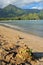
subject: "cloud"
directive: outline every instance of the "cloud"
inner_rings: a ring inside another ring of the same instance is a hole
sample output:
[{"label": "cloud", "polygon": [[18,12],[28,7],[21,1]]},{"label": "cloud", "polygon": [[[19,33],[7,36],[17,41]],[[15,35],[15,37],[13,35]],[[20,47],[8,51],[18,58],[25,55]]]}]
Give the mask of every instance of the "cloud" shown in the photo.
[{"label": "cloud", "polygon": [[22,8],[24,6],[27,4],[29,4],[33,2],[39,2],[43,0],[0,0],[0,7],[4,7],[8,5],[8,4],[12,4]]},{"label": "cloud", "polygon": [[11,4],[11,2],[15,1],[13,0],[0,0],[0,7],[3,7],[9,4]]},{"label": "cloud", "polygon": [[43,1],[39,1],[41,2],[30,4],[32,5],[34,5],[30,7],[33,9],[43,9]]},{"label": "cloud", "polygon": [[12,3],[19,7],[22,7],[33,2],[39,2],[43,0],[20,0],[22,1],[19,0],[15,2]]},{"label": "cloud", "polygon": [[43,1],[35,2],[35,1],[28,4],[24,4],[26,5],[21,8],[25,9],[43,9]]},{"label": "cloud", "polygon": [[39,9],[39,10],[43,8],[41,7],[32,7],[32,9]]}]

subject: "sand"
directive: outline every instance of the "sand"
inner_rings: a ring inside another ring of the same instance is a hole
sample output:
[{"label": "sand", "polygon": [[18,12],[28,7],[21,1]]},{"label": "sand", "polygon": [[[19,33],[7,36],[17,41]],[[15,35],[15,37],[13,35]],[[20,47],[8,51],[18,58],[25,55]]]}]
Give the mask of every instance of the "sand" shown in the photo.
[{"label": "sand", "polygon": [[[34,53],[39,53],[43,55],[43,38],[30,34],[25,33],[14,29],[9,28],[2,26],[0,26],[0,40],[2,36],[2,39],[6,42],[5,47],[3,46],[4,49],[6,46],[6,49],[9,49],[9,47],[12,47],[17,44],[17,45],[21,45],[22,46],[26,44],[29,48],[31,48]],[[2,46],[4,44],[3,42]],[[42,65],[43,65],[43,64],[39,64]],[[6,45],[7,43],[7,47]],[[43,57],[42,56],[42,58],[43,58]],[[42,60],[43,62],[43,59]]]},{"label": "sand", "polygon": [[[4,36],[5,39],[9,41],[9,43],[16,44],[18,40],[19,41],[20,41],[21,45],[23,45],[23,43],[27,45],[31,48],[33,49],[33,51],[43,52],[43,38],[29,34],[24,33],[13,29],[7,28],[3,26],[0,26],[0,35]],[[19,39],[19,37],[23,38],[25,39],[19,40]]]}]

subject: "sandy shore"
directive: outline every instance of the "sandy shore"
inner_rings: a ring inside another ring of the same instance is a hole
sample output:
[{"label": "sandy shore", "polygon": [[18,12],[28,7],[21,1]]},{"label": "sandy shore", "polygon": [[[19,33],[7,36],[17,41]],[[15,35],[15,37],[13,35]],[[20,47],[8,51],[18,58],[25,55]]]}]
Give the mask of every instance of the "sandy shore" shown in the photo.
[{"label": "sandy shore", "polygon": [[[5,38],[9,43],[14,44],[16,44],[18,40],[19,41],[21,42],[17,43],[21,45],[25,44],[29,46],[29,48],[32,48],[33,50],[34,51],[43,52],[43,38],[40,38],[40,37],[28,34],[15,30],[9,28],[3,27],[5,26],[0,26],[0,35],[4,36],[4,40]],[[24,38],[21,40],[19,40],[19,37]]]},{"label": "sandy shore", "polygon": [[[37,36],[34,36],[35,35],[28,34],[9,28],[3,26],[0,26],[0,40],[2,41],[0,43],[2,43],[2,46],[4,49],[9,50],[9,48],[12,48],[14,45],[19,45],[22,46],[25,45],[25,44],[28,45],[29,48],[31,48],[33,50],[33,52],[35,52],[35,53],[40,53],[38,56],[41,54],[42,54],[42,58],[43,58],[43,38]],[[4,51],[1,50],[0,48],[0,51],[1,53],[4,52]],[[41,62],[41,64],[40,65],[43,65],[43,62]],[[6,52],[4,54],[6,54]],[[39,65],[38,63],[37,65]],[[32,64],[35,65],[35,64]],[[43,61],[43,59],[42,60]],[[1,44],[0,45],[1,45]],[[1,58],[1,57],[0,57]]]}]

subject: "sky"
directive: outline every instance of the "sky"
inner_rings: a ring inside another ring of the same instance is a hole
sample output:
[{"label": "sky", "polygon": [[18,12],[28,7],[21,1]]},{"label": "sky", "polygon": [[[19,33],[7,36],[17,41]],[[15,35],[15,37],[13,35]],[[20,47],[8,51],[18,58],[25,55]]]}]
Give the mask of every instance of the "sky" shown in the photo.
[{"label": "sky", "polygon": [[12,4],[23,9],[43,9],[43,0],[0,0],[0,8],[2,8],[10,4]]}]

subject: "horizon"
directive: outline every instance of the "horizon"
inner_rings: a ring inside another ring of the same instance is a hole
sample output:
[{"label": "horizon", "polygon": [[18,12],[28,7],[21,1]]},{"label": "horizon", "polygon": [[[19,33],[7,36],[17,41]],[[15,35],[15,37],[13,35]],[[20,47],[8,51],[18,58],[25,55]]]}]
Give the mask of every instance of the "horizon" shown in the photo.
[{"label": "horizon", "polygon": [[0,8],[3,8],[9,5],[10,4],[15,5],[17,7],[24,9],[43,9],[43,1],[41,0],[33,0],[27,1],[29,0],[20,0],[22,1],[18,0],[6,0],[8,1],[4,0],[2,1],[0,0]]}]

